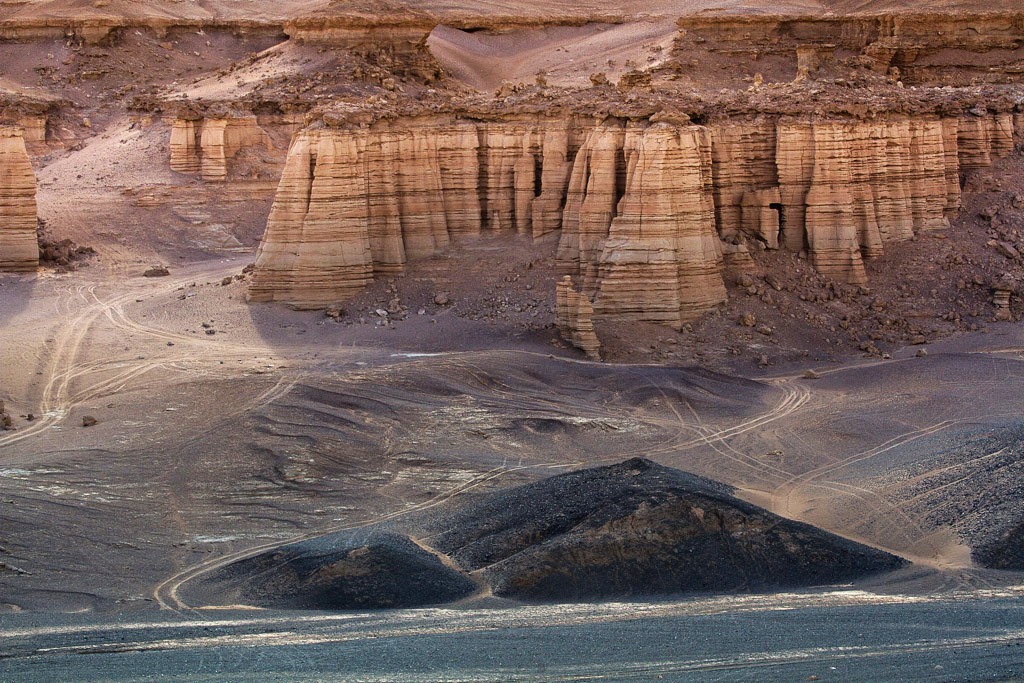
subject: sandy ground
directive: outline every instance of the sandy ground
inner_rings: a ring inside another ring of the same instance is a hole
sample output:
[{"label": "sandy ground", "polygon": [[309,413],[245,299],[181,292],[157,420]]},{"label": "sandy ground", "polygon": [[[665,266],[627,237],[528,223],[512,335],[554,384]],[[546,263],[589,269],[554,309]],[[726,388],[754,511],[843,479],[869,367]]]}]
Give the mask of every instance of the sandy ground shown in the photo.
[{"label": "sandy ground", "polygon": [[604,73],[609,80],[616,82],[621,75],[639,66],[655,66],[663,54],[665,57],[679,31],[672,20],[650,20],[616,25],[593,23],[578,27],[561,26],[541,29],[513,31],[501,34],[469,33],[453,28],[442,26],[432,32],[428,44],[431,51],[448,73],[480,90],[496,90],[504,80],[513,83],[533,81],[542,73],[549,84],[568,87],[589,85],[591,74]]},{"label": "sandy ground", "polygon": [[[521,483],[561,470],[641,456],[737,485],[744,497],[784,514],[903,555],[932,570],[928,578],[875,590],[984,590],[1020,580],[1017,574],[974,569],[963,543],[978,535],[969,515],[935,515],[944,508],[976,507],[991,526],[1014,511],[987,509],[983,500],[1007,489],[986,466],[985,451],[956,462],[972,483],[921,506],[915,482],[948,469],[943,443],[966,444],[965,432],[998,434],[1019,428],[1023,341],[1019,325],[1002,325],[992,334],[961,337],[923,359],[910,348],[890,359],[817,366],[820,379],[802,379],[802,372],[760,376],[760,383],[680,368],[586,363],[569,350],[448,312],[387,326],[336,323],[318,314],[244,304],[242,281],[220,279],[239,272],[247,258],[236,254],[177,269],[169,279],[124,276],[100,262],[68,276],[3,277],[0,332],[5,398],[18,429],[0,436],[0,495],[5,523],[0,591],[7,609],[77,610],[160,604],[181,609],[175,587],[206,571],[261,547],[417,510],[468,492]],[[96,426],[81,427],[85,415],[97,418]],[[1017,453],[1005,467],[1019,468]]]}]

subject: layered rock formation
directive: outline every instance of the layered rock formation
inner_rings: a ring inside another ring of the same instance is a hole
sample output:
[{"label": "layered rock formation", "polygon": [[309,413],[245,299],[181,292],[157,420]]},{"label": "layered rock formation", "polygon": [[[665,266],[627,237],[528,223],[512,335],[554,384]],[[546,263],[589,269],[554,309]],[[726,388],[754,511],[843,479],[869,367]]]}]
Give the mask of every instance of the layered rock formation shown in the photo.
[{"label": "layered rock formation", "polygon": [[649,321],[677,327],[724,301],[723,267],[744,267],[742,236],[761,240],[766,247],[806,252],[819,272],[843,283],[865,284],[864,259],[882,255],[886,244],[905,240],[920,232],[944,228],[960,206],[960,175],[1012,150],[1020,115],[972,110],[960,116],[889,114],[868,119],[814,115],[761,117],[695,125],[684,115],[659,114],[634,118],[607,117],[591,124],[572,117],[512,117],[488,121],[436,116],[306,130],[295,138],[260,250],[250,298],[316,307],[350,298],[377,274],[401,272],[408,261],[439,254],[455,239],[479,235],[483,231],[511,231],[539,236],[561,229],[556,257],[561,267],[578,277],[597,317]]},{"label": "layered rock formation", "polygon": [[564,276],[563,280],[556,285],[556,324],[562,338],[583,351],[590,360],[600,360],[600,342],[596,335],[593,324],[593,307],[588,298],[574,289],[571,276]]},{"label": "layered rock formation", "polygon": [[47,120],[47,115],[24,115],[18,121],[18,127],[22,129],[22,134],[27,146],[41,146],[46,142]]},{"label": "layered rock formation", "polygon": [[254,115],[222,118],[190,119],[178,118],[172,121],[170,144],[170,163],[173,170],[183,173],[198,174],[206,181],[223,181],[228,177],[228,161],[245,147],[260,147],[270,150],[271,144],[268,135],[259,125]]},{"label": "layered rock formation", "polygon": [[947,153],[943,122],[936,117],[895,118],[869,122],[783,118],[779,123],[777,160],[783,240],[788,249],[799,251],[806,246],[816,268],[824,274],[848,283],[863,284],[866,280],[862,258],[880,255],[886,242],[907,240],[919,231],[947,227],[946,210],[959,205],[958,158]]},{"label": "layered rock formation", "polygon": [[1024,50],[1024,13],[1015,11],[934,14],[925,11],[877,14],[831,14],[826,16],[766,14],[712,14],[684,16],[677,23],[681,32],[674,51],[680,55],[714,52],[728,54],[733,61],[739,56],[747,57],[746,63],[779,59],[787,61],[795,78],[812,77],[816,71],[832,61],[840,66],[853,65],[866,66],[880,73],[898,73],[903,80],[913,83],[936,82],[965,84],[976,82],[1020,82],[1022,73],[1019,66]]},{"label": "layered rock formation", "polygon": [[473,122],[456,119],[424,119],[351,130],[309,130],[295,138],[259,254],[250,294],[253,301],[284,301],[301,306],[318,306],[352,297],[376,274],[400,272],[408,260],[428,257],[448,247],[450,239],[478,235],[483,229],[541,235],[565,226],[558,254],[563,263],[584,275],[587,293],[595,297],[595,310],[604,315],[650,320],[675,325],[725,299],[711,193],[710,141],[705,129],[688,124],[638,122],[628,125],[614,119],[587,132],[577,154],[572,141],[585,135],[573,122],[533,119],[498,122]]},{"label": "layered rock formation", "polygon": [[37,267],[39,260],[37,231],[36,181],[21,129],[5,126],[0,128],[0,270],[19,271],[32,271]]},{"label": "layered rock formation", "polygon": [[[551,199],[561,195],[565,174],[552,164],[545,169],[542,150],[560,147],[558,142],[542,134],[549,122],[535,118],[501,124],[468,121],[449,117],[427,117],[393,123],[381,122],[370,128],[306,130],[294,138],[259,252],[250,295],[254,301],[283,301],[306,308],[344,300],[361,290],[377,274],[401,272],[409,260],[429,257],[447,248],[452,239],[476,236],[483,230],[531,230],[533,214],[543,216],[551,230],[559,227]],[[563,166],[567,149],[560,148]]]},{"label": "layered rock formation", "polygon": [[596,128],[579,151],[570,182],[558,257],[563,264],[581,269],[586,287],[595,293],[595,311],[607,317],[656,322],[676,326],[721,302],[726,296],[721,273],[722,255],[715,226],[711,171],[711,144],[707,129],[684,122],[657,121],[622,124],[609,121]]}]

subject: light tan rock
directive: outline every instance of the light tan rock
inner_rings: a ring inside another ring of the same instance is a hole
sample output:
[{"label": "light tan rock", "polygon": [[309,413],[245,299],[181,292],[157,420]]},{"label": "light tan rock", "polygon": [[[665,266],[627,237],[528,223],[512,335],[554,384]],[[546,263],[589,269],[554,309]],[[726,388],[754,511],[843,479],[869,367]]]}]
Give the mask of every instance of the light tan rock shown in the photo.
[{"label": "light tan rock", "polygon": [[957,136],[960,171],[965,172],[990,166],[994,159],[1008,155],[1014,149],[1014,132],[1015,124],[1014,115],[1010,113],[1001,113],[993,114],[973,110],[959,118],[957,124]]},{"label": "light tan rock", "polygon": [[198,174],[201,168],[200,151],[200,141],[199,137],[203,121],[178,118],[172,121],[170,143],[170,165],[173,170],[181,173]]},{"label": "light tan rock", "polygon": [[677,328],[725,300],[726,294],[722,274],[722,257],[715,225],[712,193],[710,139],[707,129],[697,126],[656,123],[642,130],[632,129],[626,137],[627,174],[625,191],[602,247],[597,266],[597,291],[594,310],[603,317],[661,323]]},{"label": "light tan rock", "polygon": [[1013,151],[1014,143],[1014,121],[1013,114],[1008,112],[994,114],[992,121],[991,144],[993,155],[1000,158],[1008,155]]},{"label": "light tan rock", "polygon": [[516,232],[522,235],[532,234],[532,205],[536,196],[536,186],[538,178],[537,169],[537,160],[531,148],[530,140],[526,139],[523,152],[513,167],[513,172],[515,193],[514,218]]},{"label": "light tan rock", "polygon": [[795,81],[800,82],[812,77],[820,69],[832,61],[837,46],[833,44],[812,44],[810,45],[801,45],[796,47],[797,71]]},{"label": "light tan rock", "polygon": [[757,268],[751,256],[747,245],[743,244],[735,244],[723,241],[719,244],[722,253],[724,270],[733,273],[738,273],[751,272]]},{"label": "light tan rock", "polygon": [[[922,231],[945,228],[960,204],[960,171],[990,162],[993,154],[1005,151],[1014,120],[1008,116],[879,115],[871,119],[805,116],[698,126],[658,114],[649,120],[610,118],[588,124],[576,119],[521,116],[484,122],[438,115],[387,121],[341,119],[331,127],[301,132],[293,145],[263,243],[252,298],[312,305],[348,298],[376,274],[402,272],[407,262],[444,252],[453,239],[476,236],[484,229],[540,236],[561,228],[555,261],[577,277],[598,316],[656,322],[676,327],[725,300],[722,270],[726,250],[731,268],[749,267],[751,260],[739,233],[758,238],[768,247],[807,252],[816,269],[839,281],[865,283],[864,259],[881,255],[888,244],[908,239]],[[175,146],[184,151],[197,134],[182,122]],[[307,246],[340,243],[341,249]]]},{"label": "light tan rock", "polygon": [[961,207],[960,168],[958,141],[959,119],[955,117],[947,116],[941,119],[944,153],[945,157],[946,199],[944,214],[948,220],[954,217]]},{"label": "light tan rock", "polygon": [[[768,188],[748,191],[743,194],[741,206],[741,224],[743,232],[757,237],[762,240],[768,249],[779,249],[781,203],[781,195],[778,187]],[[719,221],[719,229],[721,235],[723,225]]]},{"label": "light tan rock", "polygon": [[481,204],[478,184],[480,177],[479,158],[480,136],[477,126],[469,122],[457,122],[452,126],[442,130],[438,153],[444,196],[445,210],[449,230],[452,237],[467,236],[479,236],[481,228]]},{"label": "light tan rock", "polygon": [[282,301],[301,308],[317,308],[350,298],[372,281],[372,262],[367,228],[369,220],[365,172],[358,137],[350,134],[320,134],[314,131],[300,134],[293,141],[279,188],[258,253],[249,295],[252,301]]},{"label": "light tan rock", "polygon": [[44,115],[27,115],[20,118],[17,123],[22,130],[24,140],[29,148],[37,149],[46,143],[47,117]]},{"label": "light tan rock", "polygon": [[608,235],[612,219],[615,215],[618,196],[617,185],[620,174],[625,175],[624,147],[626,140],[624,124],[613,119],[599,125],[590,132],[575,158],[568,187],[562,223],[563,227],[557,254],[557,261],[561,267],[581,271],[584,276],[584,288],[592,292],[596,283],[596,266],[603,248],[603,242]]},{"label": "light tan rock", "polygon": [[[249,297],[257,301],[284,301],[304,308],[347,300],[373,279],[373,275],[402,273],[408,261],[430,257],[448,248],[452,237],[478,236],[487,206],[493,211],[491,224],[498,229],[515,227],[519,216],[530,217],[534,191],[536,125],[518,122],[503,130],[497,125],[427,118],[349,129],[306,130],[295,137],[261,246]],[[479,148],[489,140],[497,149]],[[526,219],[522,230],[530,230]]]},{"label": "light tan rock", "polygon": [[583,351],[590,360],[600,360],[600,341],[596,335],[593,323],[593,307],[588,298],[573,287],[572,278],[567,275],[556,286],[556,324],[562,338]]},{"label": "light tan rock", "polygon": [[179,118],[172,121],[170,148],[172,170],[192,174],[199,173],[205,181],[226,181],[228,174],[228,161],[241,150],[248,147],[272,148],[269,136],[259,125],[255,116],[246,116],[192,120]]},{"label": "light tan rock", "polygon": [[399,189],[396,167],[397,141],[386,132],[372,134],[362,131],[348,133],[325,131],[322,135],[356,135],[364,141],[362,164],[366,180],[365,199],[367,206],[367,229],[373,274],[397,274],[403,272],[407,259],[400,207],[397,197]]},{"label": "light tan rock", "polygon": [[958,147],[960,171],[965,172],[990,166],[992,162],[992,118],[985,116],[967,115],[960,118],[958,122]]},{"label": "light tan rock", "polygon": [[407,259],[420,259],[429,257],[448,247],[449,239],[438,151],[438,136],[430,129],[415,128],[407,131],[393,130],[388,134],[394,147],[390,154],[390,163],[394,166],[397,183],[396,194],[404,244]]},{"label": "light tan rock", "polygon": [[207,119],[204,123],[200,137],[201,173],[204,180],[211,181],[224,181],[228,174],[228,161],[244,148],[251,147],[261,147],[268,150],[271,146],[268,135],[258,124],[255,116],[246,116],[220,119]]},{"label": "light tan rock", "polygon": [[853,217],[853,198],[846,186],[823,183],[815,183],[807,194],[806,201],[807,205],[806,214],[809,250],[814,267],[822,274],[843,282],[854,284],[863,284],[867,281]]},{"label": "light tan rock", "polygon": [[995,308],[994,320],[998,321],[1013,321],[1010,298],[1014,292],[1016,283],[1012,279],[1005,277],[1001,277],[992,284],[992,291],[993,295],[992,302]]},{"label": "light tan rock", "polygon": [[[946,215],[949,201],[949,174],[945,166],[950,159],[945,150],[945,136],[941,119],[930,117],[916,117],[907,120],[909,131],[909,189],[914,232],[949,228],[949,221]],[[959,192],[952,202],[959,207]],[[958,163],[954,163],[953,168],[958,173]]]},{"label": "light tan rock", "polygon": [[948,227],[947,213],[959,206],[958,163],[953,153],[946,151],[956,127],[930,115],[911,119],[899,116],[876,121],[784,119],[779,124],[777,160],[783,218],[783,241],[789,250],[808,248],[813,262],[823,272],[842,281],[861,283],[865,277],[861,258],[881,255],[885,243],[909,239],[918,231]]},{"label": "light tan rock", "polygon": [[810,120],[784,117],[779,120],[776,134],[777,146],[775,159],[782,207],[782,225],[780,229],[780,242],[788,251],[799,252],[806,248],[806,195],[810,188],[815,164],[815,152],[813,130]]},{"label": "light tan rock", "polygon": [[37,231],[36,181],[21,129],[14,127],[0,127],[0,270],[15,271],[32,271],[38,266],[39,256]]},{"label": "light tan rock", "polygon": [[[777,195],[779,182],[776,164],[776,121],[769,119],[754,122],[726,123],[711,126],[714,193],[714,197],[718,228],[721,235],[727,237],[738,231],[743,230],[751,234],[759,234],[760,211],[753,211],[755,198],[763,199],[767,196],[749,194],[761,189],[774,188]],[[771,244],[777,244],[778,226]],[[746,217],[755,222],[748,226]],[[771,228],[766,225],[766,232],[771,232]]]},{"label": "light tan rock", "polygon": [[[533,161],[531,157],[529,171],[520,162],[521,158],[539,151],[534,126],[519,124],[486,123],[481,125],[481,137],[483,150],[481,171],[483,192],[481,202],[485,228],[494,232],[510,231],[516,228],[517,206],[524,212],[523,223],[530,217],[530,202],[523,200],[522,205],[517,205],[517,173],[530,175],[532,187]],[[518,186],[520,190],[525,189],[526,179],[521,179]]]},{"label": "light tan rock", "polygon": [[569,159],[570,123],[566,123],[546,128],[543,132],[541,180],[541,192],[534,200],[531,207],[531,225],[533,237],[539,237],[561,228],[564,205],[573,164]]}]

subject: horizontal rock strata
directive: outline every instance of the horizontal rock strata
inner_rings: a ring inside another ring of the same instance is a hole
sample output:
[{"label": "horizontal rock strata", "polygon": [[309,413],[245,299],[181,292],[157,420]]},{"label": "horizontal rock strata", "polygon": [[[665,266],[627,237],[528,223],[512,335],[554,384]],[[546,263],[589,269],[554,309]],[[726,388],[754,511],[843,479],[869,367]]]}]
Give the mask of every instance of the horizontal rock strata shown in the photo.
[{"label": "horizontal rock strata", "polygon": [[600,360],[600,342],[596,335],[593,324],[593,307],[589,299],[574,289],[571,276],[565,276],[556,286],[556,324],[562,338],[583,351],[590,360]]},{"label": "horizontal rock strata", "polygon": [[558,256],[563,265],[580,267],[586,288],[594,292],[595,311],[607,317],[643,320],[676,326],[725,300],[721,250],[715,224],[711,169],[711,144],[707,129],[687,123],[637,122],[625,125],[608,121],[594,129],[577,156],[570,183]]},{"label": "horizontal rock strata", "polygon": [[198,174],[206,181],[223,181],[228,177],[228,161],[245,147],[261,147],[268,150],[271,146],[268,135],[258,124],[255,115],[224,118],[211,118],[194,120],[181,118],[173,120],[170,143],[170,163],[173,170],[183,173]]},{"label": "horizontal rock strata", "polygon": [[15,271],[32,271],[37,267],[39,260],[39,250],[37,240],[36,180],[28,154],[21,129],[12,127],[0,127],[0,270]]},{"label": "horizontal rock strata", "polygon": [[316,307],[350,298],[372,280],[374,274],[401,273],[409,259],[427,258],[447,248],[452,239],[477,236],[483,231],[513,230],[530,231],[534,214],[542,216],[549,230],[559,229],[566,172],[543,161],[543,150],[558,148],[562,165],[570,154],[568,132],[554,140],[545,134],[550,124],[565,129],[565,124],[535,119],[509,122],[501,125],[438,117],[377,124],[373,128],[304,130],[294,138],[258,256],[249,298],[256,301],[283,301],[301,307]]},{"label": "horizontal rock strata", "polygon": [[917,231],[947,227],[946,207],[959,205],[958,156],[947,155],[943,122],[936,117],[896,118],[878,122],[860,122],[785,118],[779,123],[777,160],[780,192],[780,225],[786,247],[796,251],[806,247],[818,271],[847,283],[863,284],[866,280],[862,258],[880,255],[886,242],[907,240]]},{"label": "horizontal rock strata", "polygon": [[[972,110],[959,116],[889,114],[867,119],[832,116],[778,116],[695,125],[684,116],[661,114],[638,119],[524,116],[485,121],[448,115],[310,128],[295,136],[260,251],[249,296],[256,301],[280,301],[303,307],[318,307],[351,298],[378,274],[401,272],[408,261],[438,255],[455,240],[493,230],[538,236],[560,230],[557,260],[566,271],[578,277],[597,317],[649,321],[677,327],[724,301],[723,255],[740,249],[741,234],[761,240],[767,247],[806,252],[817,270],[838,281],[861,285],[867,280],[863,260],[883,254],[886,244],[906,240],[918,232],[944,228],[960,206],[960,175],[1010,152],[1021,129],[1021,115]],[[179,169],[194,157],[184,151],[190,141],[201,147],[204,136],[187,131],[186,121],[178,134]]]},{"label": "horizontal rock strata", "polygon": [[711,14],[681,17],[677,23],[681,32],[674,51],[680,55],[720,52],[734,60],[741,56],[749,56],[750,61],[786,59],[790,62],[794,77],[805,78],[827,62],[861,64],[883,74],[893,70],[909,83],[934,82],[964,84],[979,82],[1021,82],[1020,60],[1024,55],[1024,12],[1018,10],[987,13],[956,13],[934,14],[908,7],[908,11],[875,15],[838,13],[828,16],[799,15]]}]

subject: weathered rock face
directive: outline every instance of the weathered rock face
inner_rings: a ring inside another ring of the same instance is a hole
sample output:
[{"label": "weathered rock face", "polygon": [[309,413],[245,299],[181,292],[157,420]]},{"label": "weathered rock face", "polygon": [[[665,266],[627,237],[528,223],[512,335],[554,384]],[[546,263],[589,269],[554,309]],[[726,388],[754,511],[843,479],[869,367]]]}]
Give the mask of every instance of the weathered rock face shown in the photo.
[{"label": "weathered rock face", "polygon": [[946,208],[958,206],[959,197],[958,172],[957,158],[946,153],[943,122],[936,117],[898,118],[880,121],[861,122],[803,119],[784,119],[779,123],[777,160],[783,240],[788,249],[799,250],[806,246],[817,270],[843,282],[862,284],[866,281],[862,258],[880,255],[886,242],[907,240],[918,231],[947,227]]},{"label": "weathered rock face", "polygon": [[560,216],[553,208],[553,198],[561,196],[565,172],[553,162],[544,170],[543,149],[553,149],[564,166],[569,136],[545,139],[548,121],[530,119],[502,125],[436,117],[348,130],[312,129],[300,133],[293,141],[258,256],[249,298],[255,301],[283,301],[302,307],[316,307],[350,298],[368,284],[375,274],[402,272],[408,260],[427,258],[447,248],[452,239],[477,236],[484,230],[530,230],[535,212],[553,229],[559,228]]},{"label": "weathered rock face", "polygon": [[556,299],[556,324],[563,339],[580,349],[592,360],[600,360],[600,342],[596,335],[593,324],[593,307],[589,299],[574,289],[571,276],[564,276],[563,280],[557,284]]},{"label": "weathered rock face", "polygon": [[[250,298],[315,308],[352,297],[377,274],[401,272],[408,261],[438,254],[454,240],[495,230],[538,236],[560,230],[556,261],[578,277],[597,317],[649,321],[677,327],[724,301],[723,267],[744,268],[742,235],[761,240],[766,247],[807,252],[817,270],[841,283],[865,284],[864,260],[881,255],[887,244],[906,240],[919,232],[946,227],[960,205],[960,174],[1012,151],[1017,121],[1012,114],[972,111],[960,116],[884,114],[868,120],[820,116],[780,116],[698,125],[664,114],[630,120],[612,117],[590,124],[574,118],[523,117],[484,121],[447,117],[420,117],[349,128],[311,128],[295,137],[261,247]],[[195,132],[179,137],[195,141]]]},{"label": "weathered rock face", "polygon": [[[371,205],[370,185],[393,184],[393,176],[373,183],[366,168],[367,160],[356,136],[326,135],[304,133],[293,141],[257,258],[257,268],[250,291],[252,299],[258,301],[281,300],[301,306],[317,307],[353,296],[371,281],[373,274],[370,235],[372,221],[378,234],[383,227],[393,233],[397,227],[397,210],[390,204],[380,207]],[[386,247],[378,242],[378,250]]]},{"label": "weathered rock face", "polygon": [[261,147],[269,150],[271,144],[268,135],[258,124],[255,116],[242,116],[238,117],[198,119],[173,119],[170,143],[170,161],[172,169],[181,173],[200,174],[205,181],[223,181],[228,177],[228,161],[245,147]]},{"label": "weathered rock face", "polygon": [[0,127],[0,270],[19,271],[32,271],[38,266],[39,252],[37,237],[36,181],[21,130],[13,127]]},{"label": "weathered rock face", "polygon": [[595,292],[595,311],[606,317],[657,322],[676,327],[727,298],[721,273],[722,255],[715,226],[711,171],[711,146],[707,128],[686,124],[660,122],[652,124],[634,123],[624,127],[613,123],[597,127],[579,152],[570,185],[558,255],[563,264],[579,268],[586,287]]},{"label": "weathered rock face", "polygon": [[[791,251],[806,250],[817,270],[841,282],[863,284],[866,280],[862,259],[882,255],[886,244],[905,240],[920,232],[948,227],[948,219],[960,208],[960,172],[989,165],[994,158],[1012,151],[1013,119],[1005,114],[971,114],[956,118],[931,115],[886,117],[868,121],[810,117],[781,117],[770,134],[763,124],[711,127],[723,147],[715,154],[715,185],[719,232],[725,237],[739,230],[762,240],[769,249],[778,244]],[[775,139],[775,153],[765,148],[764,139]],[[743,145],[748,136],[758,140]],[[769,184],[774,175],[778,185]]]},{"label": "weathered rock face", "polygon": [[[765,117],[760,120],[745,122],[725,122],[711,127],[714,195],[717,223],[724,238],[728,238],[742,227],[747,233],[759,235],[772,247],[777,247],[778,218],[762,215],[762,207],[777,213],[778,203],[778,172],[776,163],[777,123],[774,119]],[[763,195],[764,190],[774,191],[773,195]]]},{"label": "weathered rock face", "polygon": [[677,22],[680,30],[675,52],[684,55],[695,48],[698,53],[721,52],[733,58],[746,52],[752,60],[788,60],[795,78],[807,78],[831,61],[842,63],[835,55],[854,55],[857,62],[883,74],[894,69],[909,83],[934,82],[954,83],[991,82],[1020,82],[1019,60],[1024,51],[1020,38],[1024,33],[1024,12],[962,13],[936,14],[911,10],[896,14],[836,14],[829,16],[730,14],[685,16]]},{"label": "weathered rock face", "polygon": [[47,118],[45,115],[25,115],[19,119],[18,125],[22,130],[24,139],[27,146],[39,148],[46,142]]},{"label": "weathered rock face", "polygon": [[258,258],[250,296],[255,301],[283,301],[312,308],[348,298],[364,287],[375,274],[400,272],[408,260],[426,258],[448,247],[451,239],[497,230],[541,235],[564,227],[558,251],[562,263],[584,275],[587,296],[595,296],[595,308],[601,315],[649,320],[674,325],[719,303],[725,296],[711,190],[710,140],[705,128],[691,125],[607,122],[583,135],[575,121],[527,120],[479,123],[453,119],[427,119],[352,130],[308,130],[294,140]]}]

